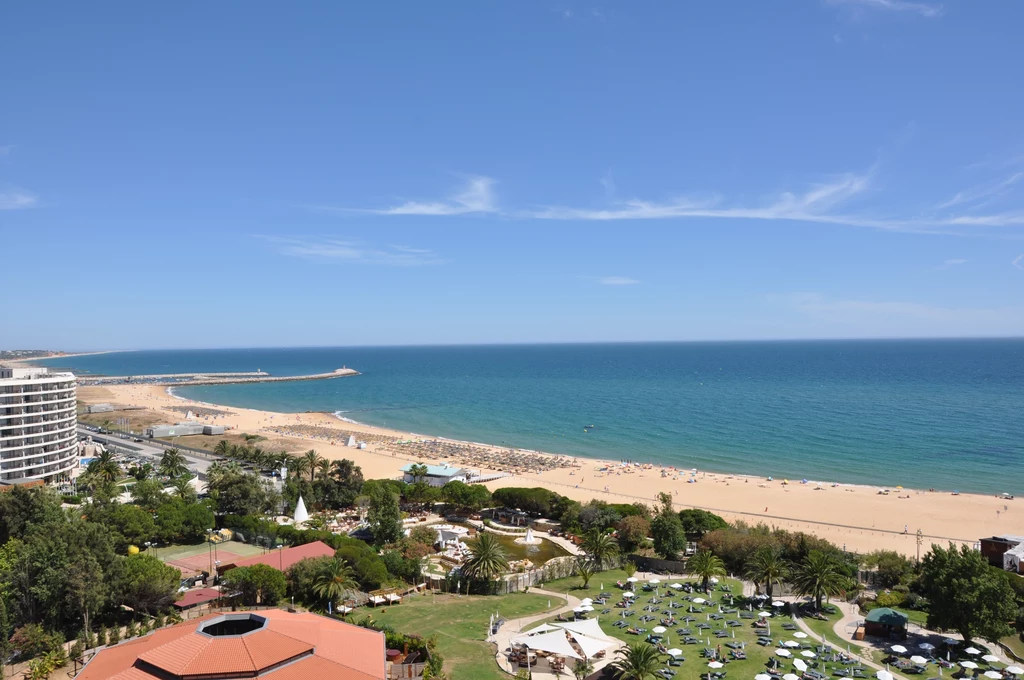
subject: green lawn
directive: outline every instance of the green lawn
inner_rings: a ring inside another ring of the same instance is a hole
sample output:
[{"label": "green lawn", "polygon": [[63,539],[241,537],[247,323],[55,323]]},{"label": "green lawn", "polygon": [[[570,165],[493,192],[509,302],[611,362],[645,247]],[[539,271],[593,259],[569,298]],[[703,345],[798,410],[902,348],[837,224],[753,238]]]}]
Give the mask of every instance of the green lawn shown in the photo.
[{"label": "green lawn", "polygon": [[[365,610],[375,622],[388,624],[400,632],[428,637],[436,634],[438,641],[437,650],[445,659],[445,666],[453,680],[507,680],[508,676],[499,670],[494,658],[495,649],[484,640],[490,615],[496,612],[506,620],[547,611],[548,597],[534,594],[514,593],[502,596],[419,595],[406,597],[401,605]],[[550,602],[553,609],[565,605],[562,600]]]},{"label": "green lawn", "polygon": [[909,617],[909,622],[922,627],[926,627],[927,619],[927,612],[916,610],[897,608],[895,610],[905,614]]},{"label": "green lawn", "polygon": [[600,585],[604,585],[606,590],[610,592],[614,589],[617,581],[626,581],[627,575],[621,568],[597,573],[591,580],[587,590],[578,589],[582,580],[577,576],[569,577],[547,582],[541,586],[546,589],[562,593],[569,593],[582,599],[600,591]]},{"label": "green lawn", "polygon": [[844,603],[839,603],[831,605],[836,608],[835,614],[825,614],[828,619],[827,621],[807,616],[803,617],[803,621],[816,635],[820,636],[824,635],[833,642],[838,642],[837,637],[834,632],[834,623],[843,617],[841,607],[848,606]]},{"label": "green lawn", "polygon": [[[725,645],[734,641],[745,643],[747,659],[729,661],[723,670],[728,672],[730,680],[748,680],[764,669],[770,658],[780,658],[785,673],[793,670],[791,662],[776,656],[774,647],[762,647],[756,644],[758,636],[750,619],[740,618],[741,626],[726,628],[729,637],[717,638],[707,632],[698,635],[695,625],[701,621],[711,623],[714,629],[722,628],[723,622],[708,621],[708,615],[717,611],[719,604],[729,608],[727,596],[722,590],[714,590],[709,598],[715,603],[702,614],[692,614],[697,620],[688,624],[681,622],[682,617],[687,615],[683,609],[674,610],[677,623],[668,629],[666,647],[680,647],[686,660],[676,671],[675,680],[698,680],[708,672],[707,662],[699,654],[705,646],[720,647],[727,657],[729,650]],[[606,615],[596,614],[606,634],[631,644],[644,643],[646,634],[634,635],[612,625],[621,615],[622,609],[612,607],[612,612]],[[593,579],[589,590],[571,590],[571,594],[578,597],[596,596],[603,580],[606,591],[618,595],[619,591],[614,585],[616,580],[625,580],[625,575],[621,571],[603,572]],[[635,616],[627,618],[633,626],[646,628],[650,632],[661,620],[642,623],[637,619],[647,613],[642,608],[648,604],[652,594],[639,589]],[[783,615],[772,618],[771,632],[773,640],[798,640],[782,626],[793,622],[791,617]],[[689,627],[694,637],[702,637],[705,642],[695,645],[683,645],[675,629]],[[564,579],[546,584],[546,588],[563,592],[579,584],[579,577]],[[741,582],[723,578],[719,585],[731,585],[734,593],[742,592]],[[679,592],[674,599],[682,603],[686,592]],[[708,597],[695,592],[692,597]],[[670,599],[663,597],[661,607]],[[812,644],[812,640],[804,639],[803,643]],[[726,615],[727,620],[737,615]],[[660,619],[664,612],[655,615]],[[745,609],[737,602],[737,608]],[[831,624],[821,622],[824,627]],[[660,590],[664,592],[664,584]]]},{"label": "green lawn", "polygon": [[1019,636],[1015,634],[1015,635],[1008,636],[1001,639],[1001,642],[1011,649],[1019,658],[1024,658],[1024,641],[1021,640]]}]

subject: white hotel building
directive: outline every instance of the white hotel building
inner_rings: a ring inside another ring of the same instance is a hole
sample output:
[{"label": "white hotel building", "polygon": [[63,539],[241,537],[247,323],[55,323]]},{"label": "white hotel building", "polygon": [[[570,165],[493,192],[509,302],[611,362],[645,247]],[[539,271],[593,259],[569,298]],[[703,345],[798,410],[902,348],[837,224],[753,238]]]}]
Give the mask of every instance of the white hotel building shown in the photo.
[{"label": "white hotel building", "polygon": [[0,368],[0,484],[14,484],[34,479],[49,481],[72,470],[78,464],[78,448],[76,428],[76,378],[71,372],[51,373],[45,368]]}]

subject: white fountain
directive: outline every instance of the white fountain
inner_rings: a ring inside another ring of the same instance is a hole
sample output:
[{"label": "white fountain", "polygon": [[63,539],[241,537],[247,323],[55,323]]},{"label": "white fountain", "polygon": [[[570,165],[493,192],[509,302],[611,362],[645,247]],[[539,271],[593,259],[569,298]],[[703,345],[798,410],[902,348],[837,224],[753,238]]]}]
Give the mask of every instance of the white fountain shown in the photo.
[{"label": "white fountain", "polygon": [[513,541],[517,544],[532,545],[536,545],[541,543],[541,539],[537,538],[533,535],[532,528],[528,527],[525,537],[521,538],[517,538]]}]

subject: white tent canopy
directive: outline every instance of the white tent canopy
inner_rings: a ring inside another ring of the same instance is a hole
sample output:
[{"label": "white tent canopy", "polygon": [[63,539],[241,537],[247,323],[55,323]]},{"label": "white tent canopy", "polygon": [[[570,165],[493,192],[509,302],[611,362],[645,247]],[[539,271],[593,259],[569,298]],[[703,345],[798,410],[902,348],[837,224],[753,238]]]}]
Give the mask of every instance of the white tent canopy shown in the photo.
[{"label": "white tent canopy", "polygon": [[566,622],[556,622],[552,624],[555,627],[599,639],[609,639],[600,627],[597,619],[585,619],[585,620]]},{"label": "white tent canopy", "polygon": [[539,625],[538,627],[524,632],[524,634],[528,635],[532,635],[547,632],[558,629],[557,627],[547,623]]},{"label": "white tent canopy", "polygon": [[917,664],[926,664],[929,662],[926,658],[916,655],[910,657],[911,662]]},{"label": "white tent canopy", "polygon": [[1024,674],[1024,669],[1018,666],[1010,666],[1005,669],[1006,672],[1016,675]]},{"label": "white tent canopy", "polygon": [[309,518],[308,512],[304,503],[302,496],[300,494],[294,513],[294,524],[300,524],[306,522]]},{"label": "white tent canopy", "polygon": [[783,680],[799,680],[798,676],[794,674],[790,673],[786,673],[788,674],[783,675]]},{"label": "white tent canopy", "polygon": [[964,661],[959,664],[964,668],[972,670],[977,669],[978,665],[974,662],[970,661]]},{"label": "white tent canopy", "polygon": [[974,647],[968,647],[963,651],[967,654],[972,655],[976,655],[981,653],[981,651]]},{"label": "white tent canopy", "polygon": [[582,658],[575,651],[570,644],[564,631],[559,630],[531,636],[524,636],[513,640],[514,643],[526,645],[529,649],[543,651],[576,659]]},{"label": "white tent canopy", "polygon": [[573,635],[576,642],[588,658],[592,657],[599,652],[606,649],[617,642],[609,639],[602,639],[580,634]]},{"label": "white tent canopy", "polygon": [[778,649],[775,651],[776,655],[784,657],[789,657],[792,655],[791,652],[786,649]]},{"label": "white tent canopy", "polygon": [[981,657],[984,661],[991,663],[1000,661],[997,656],[990,654],[986,654]]},{"label": "white tent canopy", "polygon": [[795,668],[802,672],[806,671],[808,667],[806,663],[801,659],[796,659],[793,663]]},{"label": "white tent canopy", "polygon": [[993,680],[999,680],[1002,678],[1002,674],[997,671],[989,670],[984,673],[984,676]]},{"label": "white tent canopy", "polygon": [[876,678],[879,680],[894,680],[894,676],[888,671],[882,670],[876,671]]},{"label": "white tent canopy", "polygon": [[803,639],[808,637],[808,635],[807,634],[800,631],[793,633],[793,637]]},{"label": "white tent canopy", "polygon": [[906,653],[908,651],[907,648],[901,645],[892,645],[890,649],[894,652],[900,654]]}]

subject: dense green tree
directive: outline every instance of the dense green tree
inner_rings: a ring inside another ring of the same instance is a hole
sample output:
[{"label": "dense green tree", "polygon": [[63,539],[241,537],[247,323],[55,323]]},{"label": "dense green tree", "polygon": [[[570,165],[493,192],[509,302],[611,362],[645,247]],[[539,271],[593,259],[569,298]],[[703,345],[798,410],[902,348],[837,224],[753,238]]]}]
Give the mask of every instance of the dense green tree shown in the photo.
[{"label": "dense green tree", "polygon": [[834,555],[819,551],[812,551],[798,567],[793,575],[792,582],[794,587],[798,593],[812,597],[815,603],[815,609],[820,611],[823,598],[840,594],[849,580],[843,573],[841,565]]},{"label": "dense green tree", "polygon": [[478,510],[490,502],[491,495],[487,488],[477,484],[469,485],[459,481],[452,481],[445,484],[441,489],[441,498],[447,504],[454,506],[461,511],[473,511]]},{"label": "dense green tree", "polygon": [[684,531],[689,539],[698,540],[711,531],[727,528],[729,525],[724,519],[717,515],[708,511],[695,508],[681,510],[678,514]]},{"label": "dense green tree", "polygon": [[494,502],[509,508],[515,508],[527,512],[536,513],[546,518],[558,519],[560,502],[562,497],[558,494],[542,487],[527,488],[517,487],[505,487],[494,491],[492,495]]},{"label": "dense green tree", "polygon": [[367,516],[367,520],[375,545],[381,545],[397,542],[401,538],[403,531],[398,500],[398,496],[388,487],[382,485],[371,488],[369,510]]},{"label": "dense green tree", "polygon": [[748,564],[747,578],[759,586],[764,586],[765,592],[770,599],[773,595],[774,585],[781,585],[790,575],[790,569],[788,563],[783,559],[781,550],[772,546],[764,546],[754,554]]},{"label": "dense green tree", "polygon": [[612,663],[613,675],[617,680],[648,680],[655,677],[655,673],[661,668],[660,652],[654,646],[640,642],[625,646],[617,651],[617,660]]},{"label": "dense green tree", "polygon": [[613,507],[604,501],[592,500],[581,507],[579,514],[579,520],[582,531],[587,532],[595,529],[602,531],[613,526],[622,519],[622,515]]},{"label": "dense green tree", "polygon": [[613,538],[608,534],[596,528],[587,532],[580,547],[595,563],[599,571],[603,569],[607,563],[619,553],[618,546]]},{"label": "dense green tree", "polygon": [[673,559],[686,547],[686,538],[681,523],[677,514],[670,512],[661,512],[651,521],[651,534],[653,539],[655,552],[667,559]]},{"label": "dense green tree", "polygon": [[277,498],[265,481],[255,474],[243,471],[237,463],[214,463],[208,470],[207,485],[211,499],[213,499],[219,512],[225,514],[248,515],[257,515],[271,510],[276,503]]},{"label": "dense green tree", "polygon": [[880,588],[890,589],[904,582],[910,577],[913,567],[912,562],[900,553],[889,550],[877,550],[865,556],[863,560],[864,567],[876,570],[877,584]]},{"label": "dense green tree", "polygon": [[229,588],[239,591],[243,604],[250,606],[260,604],[270,606],[276,605],[285,594],[287,589],[287,582],[284,574],[278,570],[263,564],[256,564],[249,567],[237,567],[228,571],[223,578]]},{"label": "dense green tree", "polygon": [[[308,607],[320,611],[327,611],[327,602],[320,594],[316,588],[322,574],[337,560],[342,558],[327,556],[300,560],[286,571],[287,593],[297,601],[304,604]],[[353,570],[353,579],[357,578]],[[359,587],[358,581],[354,587]]]},{"label": "dense green tree", "polygon": [[45,487],[30,488],[14,485],[8,490],[0,494],[0,546],[12,538],[22,538],[30,525],[39,525],[63,520],[60,498],[52,490]]},{"label": "dense green tree", "polygon": [[166,500],[166,496],[163,490],[165,484],[155,479],[146,479],[141,481],[137,481],[130,490],[133,503],[146,510],[153,511]]},{"label": "dense green tree", "polygon": [[650,521],[641,515],[631,515],[623,518],[617,525],[617,533],[620,546],[623,552],[632,552],[645,543],[651,532],[651,526]]},{"label": "dense green tree", "polygon": [[190,503],[176,497],[168,500],[157,509],[157,517],[156,521],[161,541],[168,543],[188,543],[193,544],[204,540],[209,531],[214,527],[214,516],[213,512],[206,503],[194,502]]},{"label": "dense green tree", "polygon": [[922,561],[920,584],[924,595],[929,601],[927,626],[932,629],[949,629],[958,631],[968,644],[977,635],[992,642],[1012,632],[1009,623],[1017,614],[1013,591],[1008,582],[1008,574],[1000,570],[991,569],[984,557],[964,544],[958,548],[951,543],[947,550],[935,544]]},{"label": "dense green tree", "polygon": [[121,558],[121,570],[115,591],[120,603],[142,613],[151,615],[168,610],[175,598],[181,581],[181,572],[152,556],[144,554],[138,554]]}]

